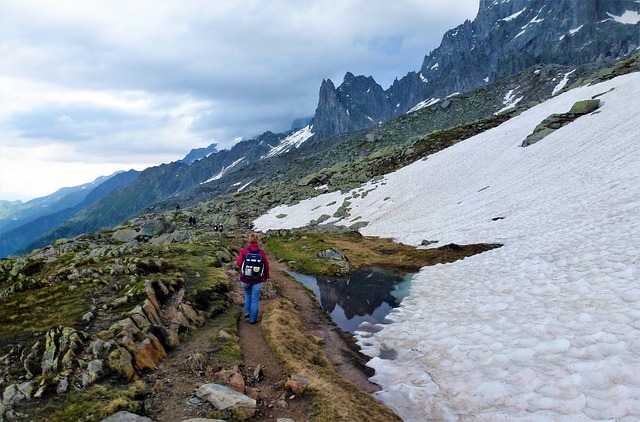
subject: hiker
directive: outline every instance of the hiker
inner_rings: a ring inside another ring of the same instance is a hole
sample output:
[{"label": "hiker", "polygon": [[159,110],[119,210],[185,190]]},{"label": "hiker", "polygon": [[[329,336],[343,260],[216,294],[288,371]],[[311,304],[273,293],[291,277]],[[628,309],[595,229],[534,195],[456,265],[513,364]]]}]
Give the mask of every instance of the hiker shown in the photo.
[{"label": "hiker", "polygon": [[260,293],[264,282],[268,281],[270,268],[266,253],[262,250],[260,250],[258,244],[260,239],[258,233],[251,233],[248,238],[249,245],[241,250],[236,262],[237,266],[240,267],[240,280],[245,292],[244,314],[244,318],[248,318],[251,324],[258,322],[259,305]]}]

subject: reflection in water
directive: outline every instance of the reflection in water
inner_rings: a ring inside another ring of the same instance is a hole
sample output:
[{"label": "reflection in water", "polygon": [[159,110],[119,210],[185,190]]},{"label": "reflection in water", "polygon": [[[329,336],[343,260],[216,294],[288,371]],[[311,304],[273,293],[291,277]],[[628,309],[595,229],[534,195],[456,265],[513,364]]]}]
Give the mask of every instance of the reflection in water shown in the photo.
[{"label": "reflection in water", "polygon": [[382,323],[387,314],[394,308],[399,306],[402,299],[408,295],[412,274],[403,274],[386,269],[377,268],[358,271],[345,278],[316,277],[290,272],[292,276],[312,290],[320,302],[321,306],[341,329],[353,333],[362,322]]}]

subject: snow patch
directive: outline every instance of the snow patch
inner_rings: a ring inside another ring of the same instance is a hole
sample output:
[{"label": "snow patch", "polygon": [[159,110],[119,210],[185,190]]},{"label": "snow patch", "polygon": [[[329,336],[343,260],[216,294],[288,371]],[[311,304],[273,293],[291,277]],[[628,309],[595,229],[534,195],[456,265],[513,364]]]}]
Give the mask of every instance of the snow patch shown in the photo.
[{"label": "snow patch", "polygon": [[571,74],[575,72],[575,69],[565,74],[563,78],[554,88],[551,95],[555,95],[565,87],[568,82],[568,79]]},{"label": "snow patch", "polygon": [[255,181],[252,181],[254,180],[250,181],[242,186],[237,190],[238,193],[241,192],[251,184]]},{"label": "snow patch", "polygon": [[245,157],[241,157],[243,158],[238,159],[228,166],[223,168],[221,171],[206,181],[199,184],[203,184],[211,182],[215,180],[218,180],[223,177],[226,173],[237,165],[245,159]]},{"label": "snow patch", "polygon": [[[640,370],[640,260],[640,146],[639,95],[640,73],[635,73],[564,92],[500,125],[403,168],[363,187],[376,187],[364,197],[353,197],[357,191],[324,194],[292,206],[277,207],[253,222],[258,230],[299,227],[338,208],[349,196],[351,217],[336,222],[347,226],[355,217],[370,223],[359,231],[364,235],[384,237],[417,246],[425,239],[437,239],[437,245],[500,242],[503,247],[455,262],[424,267],[413,279],[410,293],[374,332],[356,332],[361,351],[372,358],[368,365],[376,371],[371,380],[383,388],[374,395],[388,405],[404,420],[561,421],[612,420],[640,420]],[[548,115],[567,112],[575,102],[596,95],[604,102],[598,113],[584,116],[529,147],[520,147],[521,142]],[[393,359],[381,358],[381,351],[395,351]]]},{"label": "snow patch", "polygon": [[406,113],[410,113],[430,106],[435,104],[439,102],[441,100],[438,98],[430,98],[432,99],[424,100],[417,104]]},{"label": "snow patch", "polygon": [[513,108],[525,97],[523,96],[516,98],[516,94],[513,92],[516,91],[519,87],[519,86],[514,89],[509,90],[505,95],[503,101],[503,103],[504,107],[495,113],[493,114],[497,114]]},{"label": "snow patch", "polygon": [[313,135],[312,127],[313,126],[309,125],[295,132],[288,136],[284,139],[276,146],[272,147],[272,149],[264,156],[261,158],[268,158],[287,152],[293,148],[297,148],[301,145]]},{"label": "snow patch", "polygon": [[573,35],[579,31],[585,26],[583,25],[582,25],[577,28],[569,30],[570,35]]},{"label": "snow patch", "polygon": [[636,11],[626,10],[621,16],[617,16],[607,12],[607,15],[611,17],[614,21],[619,23],[626,24],[634,25],[640,23],[640,13]]},{"label": "snow patch", "polygon": [[515,19],[527,9],[525,8],[523,8],[523,9],[505,18],[499,20],[503,21],[507,21],[507,22]]}]

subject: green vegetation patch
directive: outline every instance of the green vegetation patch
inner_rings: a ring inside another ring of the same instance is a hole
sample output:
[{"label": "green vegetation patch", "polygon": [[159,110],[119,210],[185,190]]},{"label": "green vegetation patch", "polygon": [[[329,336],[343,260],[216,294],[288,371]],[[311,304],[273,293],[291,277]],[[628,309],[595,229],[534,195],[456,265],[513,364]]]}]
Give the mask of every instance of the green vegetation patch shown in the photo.
[{"label": "green vegetation patch", "polygon": [[129,385],[120,385],[110,384],[94,385],[83,391],[72,390],[65,394],[58,395],[43,406],[31,406],[26,410],[29,414],[29,420],[36,420],[46,422],[62,422],[75,421],[90,422],[99,421],[119,411],[139,412],[141,407],[141,399],[146,387],[142,380]]},{"label": "green vegetation patch", "polygon": [[410,271],[417,271],[423,266],[454,261],[501,246],[497,244],[459,245],[453,244],[431,249],[418,249],[412,246],[395,243],[390,239],[363,236],[356,232],[332,233],[314,233],[297,230],[291,230],[289,235],[281,236],[270,236],[267,240],[267,249],[280,260],[287,261],[290,267],[295,271],[311,275],[333,275],[335,270],[326,260],[316,257],[319,252],[332,248],[340,250],[349,260],[351,271],[356,271],[363,268],[380,267],[395,268]]},{"label": "green vegetation patch", "polygon": [[[213,351],[209,357],[214,362],[214,366],[225,367],[231,367],[242,364],[244,359],[241,349],[238,336],[238,322],[242,315],[242,310],[238,307],[231,307],[228,311],[221,314],[212,319],[210,323],[215,326],[215,333],[210,340],[213,346]],[[228,335],[221,335],[222,331]]]},{"label": "green vegetation patch", "polygon": [[0,347],[10,343],[16,335],[24,335],[32,333],[42,333],[54,327],[61,326],[78,326],[82,319],[82,315],[89,311],[92,305],[91,299],[94,295],[95,286],[91,284],[78,284],[71,288],[69,283],[57,283],[45,287],[18,292],[5,297],[0,298]]}]

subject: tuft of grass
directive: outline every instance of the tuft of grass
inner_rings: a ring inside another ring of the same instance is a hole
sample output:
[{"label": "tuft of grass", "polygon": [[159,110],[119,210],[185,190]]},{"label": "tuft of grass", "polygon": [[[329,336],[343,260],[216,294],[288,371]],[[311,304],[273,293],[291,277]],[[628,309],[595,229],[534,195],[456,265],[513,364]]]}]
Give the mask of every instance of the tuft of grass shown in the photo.
[{"label": "tuft of grass", "polygon": [[0,349],[3,344],[13,341],[14,336],[20,335],[24,336],[33,333],[41,333],[58,326],[78,326],[82,320],[82,316],[92,307],[91,299],[95,288],[90,284],[77,284],[75,289],[69,290],[69,283],[57,283],[44,287],[15,293],[6,297],[0,298]]},{"label": "tuft of grass", "polygon": [[[210,357],[214,360],[216,365],[222,367],[230,367],[242,364],[244,359],[241,349],[238,336],[238,321],[242,315],[242,310],[237,307],[231,307],[230,309],[214,318],[211,322],[216,328],[215,333],[210,339],[212,345],[214,350]],[[217,335],[222,329],[230,335],[230,339],[223,339]]]},{"label": "tuft of grass", "polygon": [[146,387],[141,380],[129,385],[104,384],[91,386],[83,391],[72,390],[65,394],[56,396],[54,401],[53,397],[44,406],[32,406],[26,410],[30,420],[36,420],[46,422],[65,422],[69,421],[88,422],[99,421],[119,411],[139,412],[141,408],[141,399]]},{"label": "tuft of grass", "polygon": [[284,364],[288,373],[302,375],[311,381],[307,390],[312,396],[313,417],[315,421],[354,421],[387,422],[401,420],[391,410],[368,393],[341,377],[334,368],[324,351],[310,335],[303,322],[293,302],[286,298],[281,298],[267,305],[264,313],[262,328],[268,343]]}]

